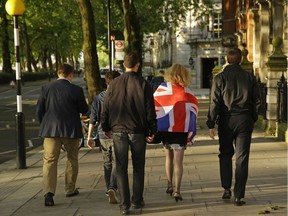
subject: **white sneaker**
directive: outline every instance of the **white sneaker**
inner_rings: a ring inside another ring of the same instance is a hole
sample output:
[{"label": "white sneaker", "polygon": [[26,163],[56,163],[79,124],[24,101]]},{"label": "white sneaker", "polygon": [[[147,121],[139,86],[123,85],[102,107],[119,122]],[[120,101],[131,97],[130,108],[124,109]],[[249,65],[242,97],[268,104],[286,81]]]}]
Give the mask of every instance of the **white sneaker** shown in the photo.
[{"label": "white sneaker", "polygon": [[117,197],[116,193],[114,189],[109,189],[108,192],[109,199],[109,203],[113,204],[117,204],[118,203],[117,198]]}]

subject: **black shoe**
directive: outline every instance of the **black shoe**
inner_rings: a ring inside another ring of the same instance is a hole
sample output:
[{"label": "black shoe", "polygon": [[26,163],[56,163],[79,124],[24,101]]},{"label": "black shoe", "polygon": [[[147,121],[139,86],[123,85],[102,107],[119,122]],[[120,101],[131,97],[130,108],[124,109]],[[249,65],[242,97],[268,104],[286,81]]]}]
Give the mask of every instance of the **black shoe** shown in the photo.
[{"label": "black shoe", "polygon": [[111,189],[108,190],[109,202],[109,203],[113,204],[117,204],[117,198],[115,190],[111,188]]},{"label": "black shoe", "polygon": [[225,189],[224,193],[223,194],[222,199],[230,199],[231,197],[231,190],[229,189]]},{"label": "black shoe", "polygon": [[45,197],[44,201],[44,205],[47,206],[54,206],[55,205],[54,202],[53,198],[54,194],[49,192],[43,196]]},{"label": "black shoe", "polygon": [[172,186],[168,186],[166,190],[166,193],[170,195],[171,197],[173,192],[173,187]]},{"label": "black shoe", "polygon": [[181,201],[183,201],[183,199],[180,193],[178,192],[174,192],[173,194],[173,198],[174,198],[176,202]]},{"label": "black shoe", "polygon": [[66,194],[66,197],[72,197],[78,195],[79,193],[78,189],[75,189],[74,192]]},{"label": "black shoe", "polygon": [[128,215],[129,213],[129,209],[121,209],[120,212],[121,215]]},{"label": "black shoe", "polygon": [[136,204],[133,204],[132,202],[132,208],[135,209],[139,209],[144,207],[145,205],[145,203],[143,199],[140,203]]},{"label": "black shoe", "polygon": [[246,203],[243,198],[235,198],[234,203],[235,206],[242,206],[246,204]]}]

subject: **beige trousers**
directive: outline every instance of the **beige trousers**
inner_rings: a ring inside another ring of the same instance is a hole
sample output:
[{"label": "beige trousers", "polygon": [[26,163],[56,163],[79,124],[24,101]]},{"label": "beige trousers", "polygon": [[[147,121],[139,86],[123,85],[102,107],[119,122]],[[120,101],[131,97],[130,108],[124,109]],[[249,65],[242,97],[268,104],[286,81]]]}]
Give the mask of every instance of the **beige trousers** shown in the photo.
[{"label": "beige trousers", "polygon": [[63,138],[44,138],[44,142],[43,144],[44,148],[43,159],[43,183],[44,187],[43,190],[44,194],[50,192],[55,194],[56,190],[57,182],[57,167],[59,155],[60,155],[61,147],[63,145],[67,153],[67,157],[65,173],[65,194],[73,193],[76,188],[76,182],[78,174],[78,155],[79,139]]}]

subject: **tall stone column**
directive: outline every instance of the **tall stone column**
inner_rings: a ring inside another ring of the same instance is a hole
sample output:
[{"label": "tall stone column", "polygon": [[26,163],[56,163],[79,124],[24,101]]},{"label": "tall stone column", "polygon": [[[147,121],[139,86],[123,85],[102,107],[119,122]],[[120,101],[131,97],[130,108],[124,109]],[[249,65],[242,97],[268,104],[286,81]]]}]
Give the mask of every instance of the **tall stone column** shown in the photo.
[{"label": "tall stone column", "polygon": [[[259,8],[259,17],[260,29],[260,34],[256,33],[259,38],[255,38],[259,40],[259,42],[256,42],[257,46],[255,51],[260,54],[259,63],[259,74],[261,81],[261,82],[265,82],[266,76],[267,78],[267,73],[268,73],[266,65],[265,65],[268,60],[268,52],[269,54],[271,49],[269,37],[270,33],[270,25],[269,18],[270,20],[269,13],[269,3],[266,1],[257,1]],[[258,62],[255,63],[258,64]]]},{"label": "tall stone column", "polygon": [[268,78],[267,85],[267,97],[266,95],[267,108],[266,115],[268,122],[266,130],[266,135],[272,135],[277,136],[278,129],[277,112],[277,105],[278,107],[277,98],[277,82],[280,78],[283,72],[286,72],[287,68],[287,58],[283,53],[281,49],[282,42],[282,38],[280,37],[275,37],[277,38],[273,39],[272,43],[274,50],[272,54],[268,58],[268,62],[265,64],[268,66],[268,70],[267,77]]},{"label": "tall stone column", "polygon": [[259,12],[259,6],[253,6],[255,7],[251,8],[251,13],[252,11],[254,16],[254,20],[253,39],[253,68],[256,76],[260,78],[263,83],[264,81],[264,77],[262,76],[261,78],[260,74],[260,70],[261,54],[259,51],[261,34],[261,26]]}]

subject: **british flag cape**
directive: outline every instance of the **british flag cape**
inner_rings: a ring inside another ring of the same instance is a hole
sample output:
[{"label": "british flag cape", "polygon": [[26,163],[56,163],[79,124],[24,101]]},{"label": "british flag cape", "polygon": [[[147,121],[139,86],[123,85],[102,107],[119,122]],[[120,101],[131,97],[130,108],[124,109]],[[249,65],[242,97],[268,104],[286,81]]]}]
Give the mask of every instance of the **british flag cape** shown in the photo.
[{"label": "british flag cape", "polygon": [[191,90],[187,87],[183,87],[179,85],[173,84],[170,82],[165,82],[160,85],[155,92],[154,94],[155,112],[156,110],[157,119],[158,131],[165,132],[194,132],[191,138],[195,136],[196,132],[196,126],[198,111],[198,102],[197,98],[193,95]]}]

